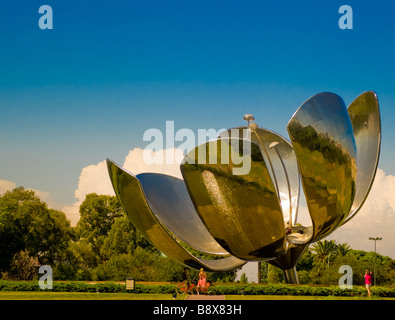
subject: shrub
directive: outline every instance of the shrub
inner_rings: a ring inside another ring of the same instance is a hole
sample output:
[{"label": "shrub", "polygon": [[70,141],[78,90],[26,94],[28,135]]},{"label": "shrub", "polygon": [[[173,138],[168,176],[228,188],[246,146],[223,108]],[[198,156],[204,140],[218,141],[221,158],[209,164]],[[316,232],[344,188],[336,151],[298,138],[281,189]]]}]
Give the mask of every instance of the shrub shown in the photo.
[{"label": "shrub", "polygon": [[[368,296],[365,287],[361,286],[355,286],[351,289],[342,289],[337,286],[320,286],[273,284],[268,285],[258,284],[232,284],[228,285],[222,284],[212,286],[208,291],[209,294],[230,295],[274,295],[315,296]],[[57,292],[127,292],[124,284],[111,282],[91,284],[84,282],[60,282],[54,281],[52,291]],[[40,291],[38,281],[12,281],[0,280],[0,291]],[[167,284],[148,284],[136,283],[134,293],[154,293],[171,294],[175,292],[176,284],[169,283]],[[377,287],[372,287],[372,294],[381,297],[395,297],[395,288],[391,287]]]}]

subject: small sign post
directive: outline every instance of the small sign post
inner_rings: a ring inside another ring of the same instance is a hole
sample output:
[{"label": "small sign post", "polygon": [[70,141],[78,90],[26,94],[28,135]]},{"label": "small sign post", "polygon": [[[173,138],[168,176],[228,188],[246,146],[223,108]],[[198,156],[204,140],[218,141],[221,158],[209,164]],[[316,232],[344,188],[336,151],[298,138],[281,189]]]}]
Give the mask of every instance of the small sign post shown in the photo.
[{"label": "small sign post", "polygon": [[135,287],[135,279],[133,278],[126,278],[126,288],[127,292],[129,290],[134,291]]}]

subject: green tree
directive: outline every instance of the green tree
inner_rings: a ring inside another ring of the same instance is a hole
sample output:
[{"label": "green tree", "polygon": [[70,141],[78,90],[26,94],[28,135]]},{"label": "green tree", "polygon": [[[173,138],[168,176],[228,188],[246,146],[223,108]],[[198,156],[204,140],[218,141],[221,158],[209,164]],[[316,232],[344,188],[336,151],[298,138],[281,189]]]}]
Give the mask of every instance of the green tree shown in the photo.
[{"label": "green tree", "polygon": [[[141,268],[136,266],[139,261],[139,257],[145,256],[146,270],[148,277],[159,278],[158,271],[161,267],[155,262],[157,257],[161,255],[136,229],[131,222],[126,216],[117,198],[112,196],[102,195],[98,195],[93,193],[87,195],[80,207],[80,211],[81,217],[75,229],[77,234],[76,241],[71,245],[67,251],[67,262],[59,270],[69,277],[71,276],[77,280],[116,280],[124,278],[126,276],[133,276],[142,278],[142,272],[136,270],[144,269],[142,265],[144,261],[141,262]],[[139,249],[135,256],[134,256],[136,249]]]},{"label": "green tree", "polygon": [[138,247],[150,250],[156,250],[136,229],[133,225],[131,221],[125,216],[114,218],[114,222],[110,230],[101,247],[101,252],[102,256],[108,259],[113,255],[131,253]]},{"label": "green tree", "polygon": [[17,252],[23,251],[26,246],[25,240],[28,230],[34,212],[37,216],[41,212],[45,211],[46,207],[34,193],[33,191],[26,191],[23,187],[19,187],[5,193],[0,198],[0,270],[7,270],[10,266],[11,260]]},{"label": "green tree", "polygon": [[[239,269],[223,272],[208,272],[206,273],[209,281],[216,282],[220,282],[224,283],[233,282],[235,279],[237,275],[237,271],[241,269],[242,268],[237,268]],[[196,278],[197,280],[198,276],[198,271],[196,271],[195,279]]]},{"label": "green tree", "polygon": [[30,256],[28,251],[24,250],[26,251],[21,251],[15,254],[10,264],[10,267],[7,272],[3,272],[2,275],[3,279],[10,280],[33,280],[37,275],[37,267],[39,263],[37,259]]},{"label": "green tree", "polygon": [[392,259],[388,262],[387,271],[388,272],[386,272],[388,276],[387,283],[393,286],[395,285],[395,260],[392,260]]},{"label": "green tree", "polygon": [[282,283],[284,280],[284,274],[282,270],[281,269],[270,264],[268,266],[267,281],[268,283],[273,284],[278,283]]},{"label": "green tree", "polygon": [[346,254],[352,250],[348,244],[346,243],[342,243],[344,244],[338,244],[337,246],[337,250],[340,255],[344,257]]},{"label": "green tree", "polygon": [[35,195],[34,191],[26,190],[23,187],[19,187],[5,193],[0,198],[0,271],[5,271],[10,268],[12,259],[18,252],[25,251],[31,256],[38,259],[39,264],[54,264],[61,259],[62,252],[67,248],[70,240],[70,225],[63,212],[48,209],[47,204],[43,202]]},{"label": "green tree", "polygon": [[260,265],[261,267],[260,274],[261,272],[261,279],[257,279],[260,280],[260,283],[267,283],[268,271],[269,265],[268,263],[263,261]]},{"label": "green tree", "polygon": [[71,238],[71,232],[70,223],[63,212],[51,209],[48,209],[33,217],[28,228],[28,232],[26,236],[26,248],[30,253],[33,256],[37,258],[41,265],[47,264],[52,266],[61,261],[63,258],[64,251],[68,248]]},{"label": "green tree", "polygon": [[66,252],[64,262],[57,270],[59,273],[59,278],[66,280],[92,280],[91,271],[95,268],[100,264],[100,260],[98,256],[94,251],[92,247],[92,244],[84,239],[82,239],[77,242],[72,242]]},{"label": "green tree", "polygon": [[123,280],[127,277],[132,277],[140,281],[173,281],[177,279],[181,276],[182,269],[181,266],[177,266],[168,258],[159,253],[137,247],[132,254],[119,254],[111,256],[110,259],[101,264],[92,272],[94,280]]},{"label": "green tree", "polygon": [[97,255],[100,256],[100,249],[112,226],[115,218],[125,215],[117,198],[113,196],[103,195],[99,195],[92,193],[87,195],[80,207],[80,219],[77,224],[77,230],[79,237],[87,241],[92,244],[92,248]]},{"label": "green tree", "polygon": [[304,253],[300,259],[297,265],[297,270],[300,271],[310,271],[313,267],[314,259],[314,255],[312,251],[311,251],[309,247]]},{"label": "green tree", "polygon": [[80,219],[77,225],[80,227],[81,237],[88,238],[97,238],[102,235],[106,235],[111,228],[115,218],[123,216],[123,210],[117,198],[113,196],[103,195],[97,195],[95,192],[87,195],[80,207]]},{"label": "green tree", "polygon": [[241,283],[246,284],[248,283],[248,276],[247,278],[245,271],[241,276],[240,281]]},{"label": "green tree", "polygon": [[315,252],[315,263],[314,263],[317,267],[317,272],[319,276],[321,271],[321,270],[325,268],[327,264],[329,265],[330,260],[329,262],[330,257],[334,258],[337,252],[337,246],[336,241],[332,240],[328,241],[329,240],[326,240],[322,241],[318,241],[313,244],[311,249],[314,254]]}]

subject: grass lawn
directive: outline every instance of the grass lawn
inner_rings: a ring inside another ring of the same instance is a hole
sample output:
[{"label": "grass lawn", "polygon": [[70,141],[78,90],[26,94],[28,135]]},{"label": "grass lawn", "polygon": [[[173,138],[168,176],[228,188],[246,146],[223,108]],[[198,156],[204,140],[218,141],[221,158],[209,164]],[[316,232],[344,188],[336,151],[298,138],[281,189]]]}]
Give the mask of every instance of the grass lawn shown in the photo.
[{"label": "grass lawn", "polygon": [[[78,292],[55,292],[17,291],[0,291],[0,300],[173,300],[172,294],[144,294],[122,293],[100,293]],[[187,295],[178,295],[176,300],[182,300],[186,299]]]},{"label": "grass lawn", "polygon": [[395,302],[395,298],[375,297],[357,297],[335,296],[299,296],[277,295],[226,295],[226,300],[394,300]]},{"label": "grass lawn", "polygon": [[[123,293],[99,293],[77,292],[54,292],[46,291],[48,292],[24,291],[0,291],[0,300],[173,300],[172,294],[145,294]],[[266,295],[226,295],[226,300],[395,300],[395,298],[373,297],[370,298],[366,297],[349,297],[327,296],[300,296]],[[177,295],[176,300],[185,300],[188,295]]]}]

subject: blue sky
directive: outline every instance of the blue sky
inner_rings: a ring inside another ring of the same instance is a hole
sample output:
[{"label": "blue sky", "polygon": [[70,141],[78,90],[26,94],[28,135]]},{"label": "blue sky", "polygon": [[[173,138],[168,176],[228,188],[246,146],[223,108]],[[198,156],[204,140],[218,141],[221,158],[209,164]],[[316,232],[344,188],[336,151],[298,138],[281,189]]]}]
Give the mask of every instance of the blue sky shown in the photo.
[{"label": "blue sky", "polygon": [[[264,1],[231,1],[227,0],[195,1],[45,1],[26,0],[1,3],[0,19],[0,178],[30,188],[48,192],[59,206],[72,204],[82,168],[109,158],[121,163],[131,149],[148,145],[142,138],[145,130],[152,128],[164,129],[166,120],[174,120],[176,129],[227,128],[244,124],[242,117],[246,112],[254,114],[259,125],[287,136],[286,125],[293,113],[305,100],[322,91],[332,91],[342,96],[347,105],[365,90],[373,90],[378,93],[381,107],[383,140],[379,167],[390,175],[395,175],[393,143],[395,95],[394,86],[395,26],[393,1]],[[342,30],[338,27],[339,7],[346,4],[353,8],[353,30]],[[53,30],[40,30],[38,8],[45,3],[53,8]]]}]

